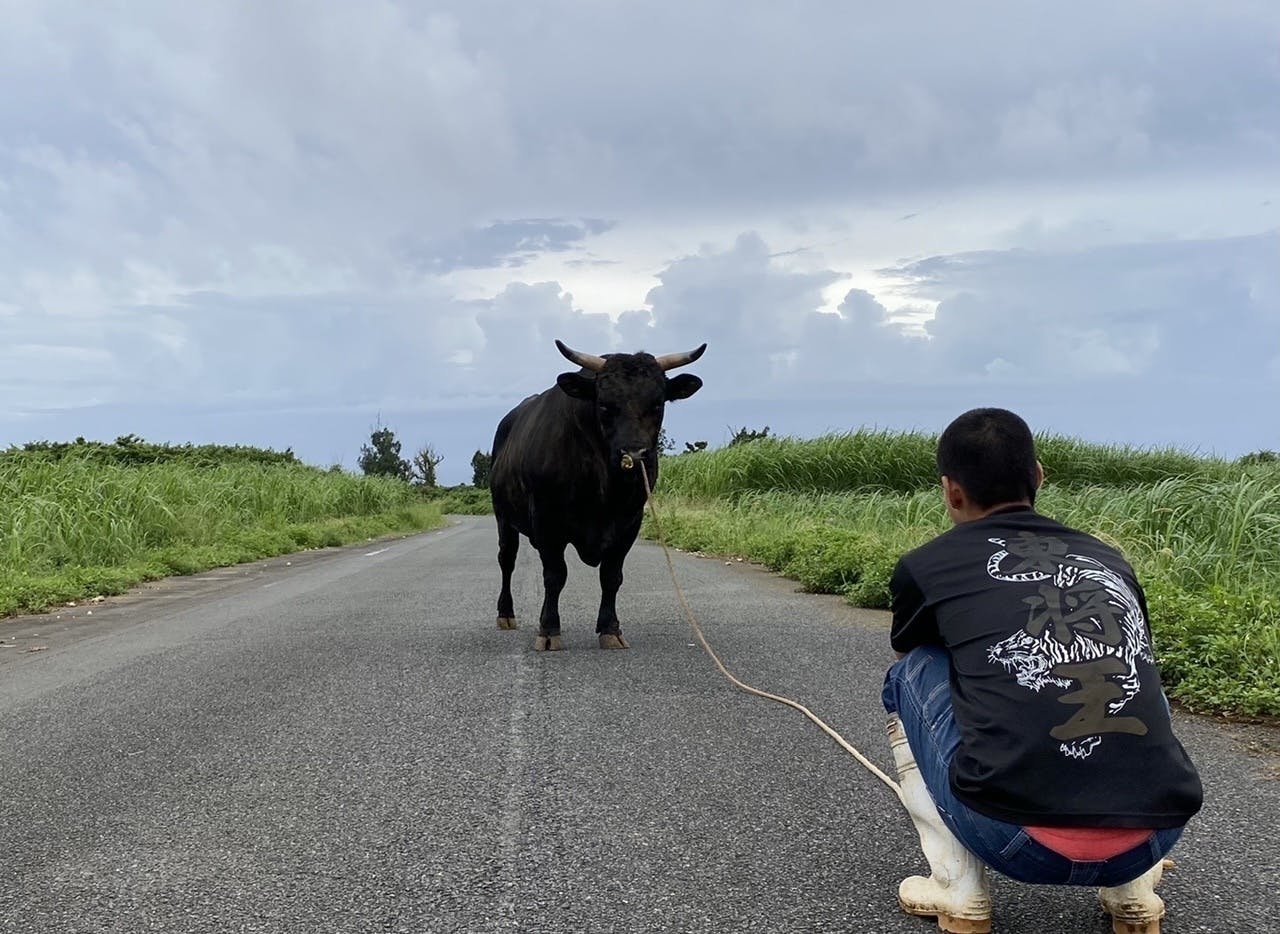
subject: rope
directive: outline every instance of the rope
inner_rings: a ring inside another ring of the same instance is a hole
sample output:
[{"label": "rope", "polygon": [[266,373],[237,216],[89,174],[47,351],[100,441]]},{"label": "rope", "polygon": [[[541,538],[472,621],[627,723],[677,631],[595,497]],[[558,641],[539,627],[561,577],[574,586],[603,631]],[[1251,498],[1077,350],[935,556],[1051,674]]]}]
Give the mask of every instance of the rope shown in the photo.
[{"label": "rope", "polygon": [[834,729],[802,704],[789,698],[758,689],[740,680],[728,670],[707,640],[686,598],[675,572],[674,564],[661,527],[661,523],[652,495],[652,490],[643,459],[638,459],[646,491],[648,504],[678,599],[697,640],[718,669],[730,682],[744,692],[776,702],[797,710],[814,723],[843,749],[886,785],[902,801],[902,794],[899,785],[868,759]]}]

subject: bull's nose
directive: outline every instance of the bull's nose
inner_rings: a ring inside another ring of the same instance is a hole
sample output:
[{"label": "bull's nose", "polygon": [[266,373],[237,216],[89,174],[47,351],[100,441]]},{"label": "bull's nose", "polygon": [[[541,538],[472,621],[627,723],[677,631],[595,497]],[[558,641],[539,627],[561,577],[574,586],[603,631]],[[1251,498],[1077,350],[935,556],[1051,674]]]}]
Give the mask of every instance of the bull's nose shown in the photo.
[{"label": "bull's nose", "polygon": [[637,462],[641,461],[648,452],[647,448],[624,450],[621,455],[620,460],[620,466],[625,470],[632,470]]}]

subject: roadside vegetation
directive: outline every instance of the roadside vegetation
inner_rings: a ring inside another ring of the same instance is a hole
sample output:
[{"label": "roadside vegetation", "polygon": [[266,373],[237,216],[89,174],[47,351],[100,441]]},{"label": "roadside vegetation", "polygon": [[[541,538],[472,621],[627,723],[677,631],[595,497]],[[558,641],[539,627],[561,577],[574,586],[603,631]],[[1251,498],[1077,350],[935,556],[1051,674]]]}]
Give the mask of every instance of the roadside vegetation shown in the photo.
[{"label": "roadside vegetation", "polygon": [[493,513],[490,491],[487,486],[480,488],[473,485],[458,485],[449,487],[439,487],[428,493],[429,501],[438,507],[442,513],[449,515],[488,515]]},{"label": "roadside vegetation", "polygon": [[[364,477],[302,465],[292,453],[245,447],[148,445],[129,435],[115,443],[39,443],[0,452],[0,615],[38,609],[88,596],[118,593],[144,580],[442,524],[444,514],[489,514],[488,455],[475,452],[472,484],[443,487],[434,482],[439,458],[428,446],[404,461],[393,433],[377,425],[360,459]],[[1169,692],[1190,710],[1245,716],[1280,717],[1280,457],[1264,450],[1232,462],[1175,450],[1095,445],[1062,436],[1036,439],[1047,480],[1037,505],[1041,512],[1106,539],[1128,555],[1146,588],[1156,649]],[[856,606],[887,608],[889,576],[899,555],[947,529],[934,469],[935,436],[870,430],[798,441],[742,428],[723,449],[687,443],[682,454],[664,457],[657,501],[668,543],[685,550],[750,559],[793,578],[807,591],[839,594]],[[656,535],[646,515],[645,535]]]},{"label": "roadside vegetation", "polygon": [[427,498],[441,509],[442,513],[456,515],[485,515],[493,513],[489,485],[489,474],[491,463],[491,455],[477,449],[471,460],[471,465],[473,474],[471,483],[452,486],[434,486],[424,492]]},{"label": "roadside vegetation", "polygon": [[[1146,589],[1157,654],[1170,694],[1193,711],[1280,717],[1280,464],[1266,451],[1233,462],[1180,452],[1087,444],[1070,438],[1040,437],[1037,441],[1048,479],[1036,506],[1045,514],[1095,534],[1120,548],[1134,565]],[[750,558],[797,580],[808,591],[841,594],[855,606],[887,607],[888,580],[897,557],[949,527],[936,485],[933,435],[866,431],[803,441],[765,437],[711,451],[694,451],[663,460],[658,502],[667,541],[686,550]],[[653,536],[652,519],[646,519],[646,534]]]},{"label": "roadside vegetation", "polygon": [[423,499],[421,492],[402,480],[323,470],[301,464],[292,453],[237,446],[154,445],[128,435],[114,442],[37,443],[0,452],[0,615],[37,611],[81,598],[121,593],[140,582],[312,548],[339,545],[384,535],[432,528],[443,523],[440,507]]}]

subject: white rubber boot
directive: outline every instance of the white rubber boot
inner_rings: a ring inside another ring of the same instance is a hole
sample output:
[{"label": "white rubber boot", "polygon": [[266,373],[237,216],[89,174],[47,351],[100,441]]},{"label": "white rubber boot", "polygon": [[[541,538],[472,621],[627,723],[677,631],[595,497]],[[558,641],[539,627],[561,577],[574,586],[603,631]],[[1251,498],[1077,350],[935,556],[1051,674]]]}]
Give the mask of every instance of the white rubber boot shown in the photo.
[{"label": "white rubber boot", "polygon": [[1161,881],[1166,861],[1162,860],[1141,876],[1121,886],[1099,888],[1098,895],[1103,909],[1112,919],[1112,934],[1160,934],[1161,922],[1165,912],[1164,902],[1153,890]]},{"label": "white rubber boot", "polygon": [[898,893],[899,906],[906,912],[918,916],[936,916],[939,929],[952,934],[989,934],[991,927],[991,905],[985,865],[956,839],[942,820],[919,771],[899,718],[894,715],[889,718],[888,733],[897,769],[904,804],[919,834],[922,849],[931,871],[930,877],[912,876],[901,881]]}]

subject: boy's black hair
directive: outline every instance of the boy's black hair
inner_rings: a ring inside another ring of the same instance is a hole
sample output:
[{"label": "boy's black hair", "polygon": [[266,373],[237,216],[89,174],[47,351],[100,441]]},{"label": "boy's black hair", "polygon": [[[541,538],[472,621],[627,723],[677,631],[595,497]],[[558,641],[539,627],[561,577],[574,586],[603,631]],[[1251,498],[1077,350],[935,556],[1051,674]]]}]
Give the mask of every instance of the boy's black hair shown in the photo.
[{"label": "boy's black hair", "polygon": [[1037,463],[1033,436],[1026,422],[1013,412],[998,408],[977,408],[964,413],[951,422],[939,439],[937,454],[938,472],[959,484],[977,507],[985,509],[999,504],[1024,500],[1035,504]]}]

